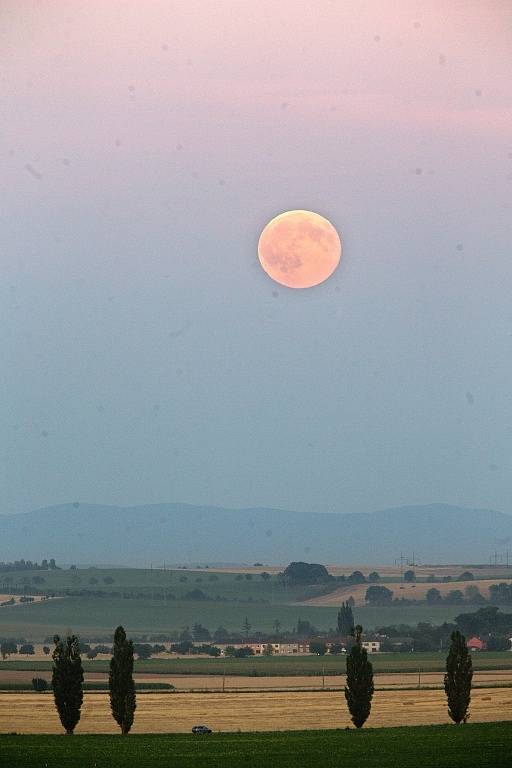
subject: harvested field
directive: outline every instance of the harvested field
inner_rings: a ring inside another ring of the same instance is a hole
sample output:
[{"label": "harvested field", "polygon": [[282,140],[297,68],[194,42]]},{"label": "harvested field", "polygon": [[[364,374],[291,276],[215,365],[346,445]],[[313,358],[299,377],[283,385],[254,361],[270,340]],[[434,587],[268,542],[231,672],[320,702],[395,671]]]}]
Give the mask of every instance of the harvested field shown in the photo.
[{"label": "harvested field", "polygon": [[[434,588],[438,590],[443,597],[453,590],[459,590],[463,592],[469,586],[476,586],[484,598],[489,598],[489,587],[499,582],[511,583],[510,580],[498,579],[488,579],[477,581],[460,581],[445,583],[430,583],[424,582],[420,583],[388,582],[381,584],[391,590],[394,598],[404,598],[410,600],[424,600],[429,589]],[[366,605],[365,594],[370,584],[367,583],[349,586],[343,586],[328,594],[302,601],[300,604],[314,606],[337,606],[343,601],[352,596],[355,601],[356,606]],[[460,612],[474,609],[460,604]]]},{"label": "harvested field", "polygon": [[[139,694],[134,733],[188,732],[193,724],[205,722],[216,731],[266,731],[345,727],[351,725],[342,692],[291,692],[279,693],[259,692],[261,693],[159,694]],[[447,723],[446,701],[443,691],[387,691],[375,693],[372,714],[367,724],[372,727]],[[58,733],[62,731],[51,694],[0,694],[0,733]],[[512,720],[512,689],[483,689],[473,691],[471,707],[471,722],[488,722],[505,719]],[[117,729],[110,713],[108,695],[90,693],[85,695],[82,716],[76,733],[115,733]]]},{"label": "harvested field", "polygon": [[[487,579],[500,580],[512,578],[512,566],[507,567],[501,564],[497,566],[456,564],[446,565],[439,564],[435,565],[417,565],[411,566],[405,565],[401,569],[399,565],[372,565],[355,563],[350,565],[326,564],[327,569],[333,576],[350,575],[354,570],[359,570],[366,575],[370,572],[375,570],[383,577],[387,579],[400,579],[403,571],[412,568],[415,572],[418,578],[424,579],[434,573],[439,578],[446,576],[457,577],[466,570],[473,573],[476,579]],[[210,567],[207,573],[222,573],[226,574],[235,573],[250,573],[257,575],[263,571],[276,575],[286,569],[287,563],[280,565],[249,566],[245,565],[224,567]],[[188,573],[192,572],[205,573],[204,569],[187,568],[179,572]]]}]

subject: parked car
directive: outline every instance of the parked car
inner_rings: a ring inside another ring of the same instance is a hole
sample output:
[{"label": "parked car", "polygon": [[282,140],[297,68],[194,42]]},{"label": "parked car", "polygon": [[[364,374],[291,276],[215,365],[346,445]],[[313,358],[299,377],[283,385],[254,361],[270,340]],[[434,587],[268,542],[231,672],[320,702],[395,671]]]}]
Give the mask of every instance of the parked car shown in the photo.
[{"label": "parked car", "polygon": [[192,733],[197,734],[203,735],[212,733],[211,729],[205,725],[197,725],[193,727],[192,728]]}]

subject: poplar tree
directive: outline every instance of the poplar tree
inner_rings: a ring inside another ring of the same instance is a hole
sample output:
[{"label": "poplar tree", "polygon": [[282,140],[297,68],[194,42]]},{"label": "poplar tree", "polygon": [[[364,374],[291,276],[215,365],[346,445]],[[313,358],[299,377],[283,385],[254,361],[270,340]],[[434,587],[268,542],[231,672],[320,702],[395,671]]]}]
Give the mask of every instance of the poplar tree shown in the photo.
[{"label": "poplar tree", "polygon": [[354,618],[352,608],[348,602],[342,602],[340,609],[337,616],[337,628],[339,636],[346,636],[352,633],[354,626]]},{"label": "poplar tree", "polygon": [[473,672],[471,655],[467,647],[465,637],[457,630],[451,633],[451,643],[446,662],[446,673],[444,677],[444,687],[447,698],[449,716],[456,724],[465,723],[469,717],[469,707],[471,695],[471,688]]},{"label": "poplar tree", "polygon": [[55,634],[54,639],[55,647],[52,656],[53,660],[52,683],[55,704],[63,727],[68,735],[72,735],[75,728],[80,719],[80,712],[83,701],[83,671],[78,638],[74,635],[69,636],[64,640]]},{"label": "poplar tree", "polygon": [[373,668],[367,657],[367,651],[362,645],[362,627],[358,624],[354,630],[354,643],[346,660],[346,675],[345,696],[353,724],[358,728],[362,727],[371,712],[371,703],[374,691],[373,676]]},{"label": "poplar tree", "polygon": [[110,663],[109,681],[110,701],[112,715],[120,727],[123,735],[128,734],[133,724],[136,705],[135,685],[133,678],[134,653],[132,640],[127,640],[124,628],[120,626],[116,629],[114,637],[113,653]]}]

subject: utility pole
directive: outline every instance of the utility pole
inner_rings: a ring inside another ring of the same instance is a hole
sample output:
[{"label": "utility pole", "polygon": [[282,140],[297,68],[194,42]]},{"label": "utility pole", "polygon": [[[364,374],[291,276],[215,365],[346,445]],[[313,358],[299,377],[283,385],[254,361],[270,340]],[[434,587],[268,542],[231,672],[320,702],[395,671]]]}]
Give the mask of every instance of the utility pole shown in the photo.
[{"label": "utility pole", "polygon": [[394,564],[397,565],[399,562],[400,566],[400,574],[403,575],[403,570],[404,562],[406,562],[407,558],[406,559],[401,551],[399,558],[395,558]]}]

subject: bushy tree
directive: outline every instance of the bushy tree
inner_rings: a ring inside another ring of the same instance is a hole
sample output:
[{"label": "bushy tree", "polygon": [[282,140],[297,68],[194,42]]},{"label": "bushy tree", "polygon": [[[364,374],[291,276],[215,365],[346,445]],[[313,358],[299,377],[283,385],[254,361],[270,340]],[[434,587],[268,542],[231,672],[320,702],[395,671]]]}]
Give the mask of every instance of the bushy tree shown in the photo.
[{"label": "bushy tree", "polygon": [[193,650],[194,646],[193,642],[189,640],[183,640],[179,642],[171,644],[170,649],[171,653],[175,653],[181,655],[187,655]]},{"label": "bushy tree", "polygon": [[309,652],[321,656],[325,655],[327,651],[327,646],[325,642],[321,641],[311,641],[309,644]]},{"label": "bushy tree", "polygon": [[298,638],[307,638],[315,636],[317,633],[317,629],[307,620],[303,620],[299,618],[297,622],[297,627],[296,629]]},{"label": "bushy tree", "polygon": [[347,578],[347,583],[353,585],[358,584],[362,584],[366,582],[366,579],[362,572],[358,570],[354,570]]},{"label": "bushy tree", "polygon": [[417,581],[416,580],[416,576],[415,571],[411,569],[412,570],[407,570],[403,575],[403,579],[404,581],[409,583]]},{"label": "bushy tree", "polygon": [[444,687],[448,703],[448,713],[450,717],[456,724],[465,723],[469,717],[468,711],[471,697],[472,669],[472,659],[467,647],[465,637],[457,630],[451,634],[451,643],[446,662],[446,673],[444,677]]},{"label": "bushy tree", "polygon": [[115,632],[112,658],[110,662],[109,685],[111,711],[114,718],[120,727],[123,735],[128,734],[133,724],[136,703],[135,684],[133,678],[134,652],[132,641],[126,638],[126,634],[123,627],[119,626]]},{"label": "bushy tree", "polygon": [[254,655],[254,652],[252,648],[248,646],[243,646],[245,647],[237,648],[234,650],[234,654],[235,658],[246,658]]},{"label": "bushy tree", "polygon": [[28,643],[21,645],[19,649],[19,654],[24,655],[34,655],[35,652],[33,644],[29,643]]},{"label": "bushy tree", "polygon": [[283,579],[287,582],[293,584],[305,584],[309,585],[320,584],[324,584],[330,581],[334,581],[332,577],[324,566],[320,564],[308,563],[301,561],[297,561],[289,564],[282,574]]},{"label": "bushy tree", "polygon": [[509,605],[512,604],[512,584],[502,582],[502,583],[490,585],[489,590],[490,598],[493,603]]},{"label": "bushy tree", "polygon": [[440,603],[442,600],[442,596],[440,591],[436,588],[432,587],[426,593],[426,600],[429,605]]},{"label": "bushy tree", "polygon": [[220,625],[215,631],[213,637],[216,642],[224,642],[229,639],[230,635],[227,629]]},{"label": "bushy tree", "polygon": [[365,601],[373,605],[387,605],[391,604],[393,597],[393,591],[383,586],[373,585],[368,588],[365,595]]},{"label": "bushy tree", "polygon": [[52,682],[55,704],[62,724],[67,734],[71,735],[80,719],[80,712],[83,701],[83,672],[79,648],[78,638],[74,635],[68,636],[64,641],[56,634],[54,641]]},{"label": "bushy tree", "polygon": [[452,604],[462,604],[464,601],[464,596],[461,590],[450,590],[445,598],[445,602]]},{"label": "bushy tree", "polygon": [[192,630],[193,639],[198,642],[206,641],[210,641],[212,639],[209,630],[200,623],[194,623]]},{"label": "bushy tree", "polygon": [[474,612],[460,614],[454,618],[459,628],[465,635],[478,635],[496,633],[501,633],[502,629],[508,631],[508,624],[512,630],[512,617],[507,614],[500,614],[497,606],[487,606]]},{"label": "bushy tree", "polygon": [[0,653],[4,661],[8,655],[15,654],[18,652],[17,644],[11,641],[3,641],[0,645]]},{"label": "bushy tree", "polygon": [[484,597],[480,592],[477,586],[472,584],[465,587],[464,592],[464,597],[466,602],[473,604],[485,604],[486,602]]},{"label": "bushy tree", "polygon": [[137,655],[139,660],[146,660],[150,658],[153,653],[153,649],[151,645],[147,643],[135,643],[133,646],[133,650]]},{"label": "bushy tree", "polygon": [[337,617],[337,630],[339,635],[346,636],[352,632],[354,625],[354,618],[352,608],[348,602],[342,602]]},{"label": "bushy tree", "polygon": [[354,642],[346,660],[347,671],[346,676],[345,696],[353,724],[358,728],[362,727],[371,712],[371,703],[374,691],[373,674],[373,668],[371,662],[369,662],[366,649],[362,645],[362,626],[356,625],[354,632]]},{"label": "bushy tree", "polygon": [[472,572],[466,571],[462,573],[461,573],[457,580],[463,581],[474,580],[474,575]]},{"label": "bushy tree", "polygon": [[374,583],[379,581],[380,580],[380,576],[378,572],[374,571],[373,571],[368,575],[368,580],[370,583]]},{"label": "bushy tree", "polygon": [[487,651],[510,651],[511,647],[511,642],[509,638],[505,636],[489,636],[486,641]]}]

